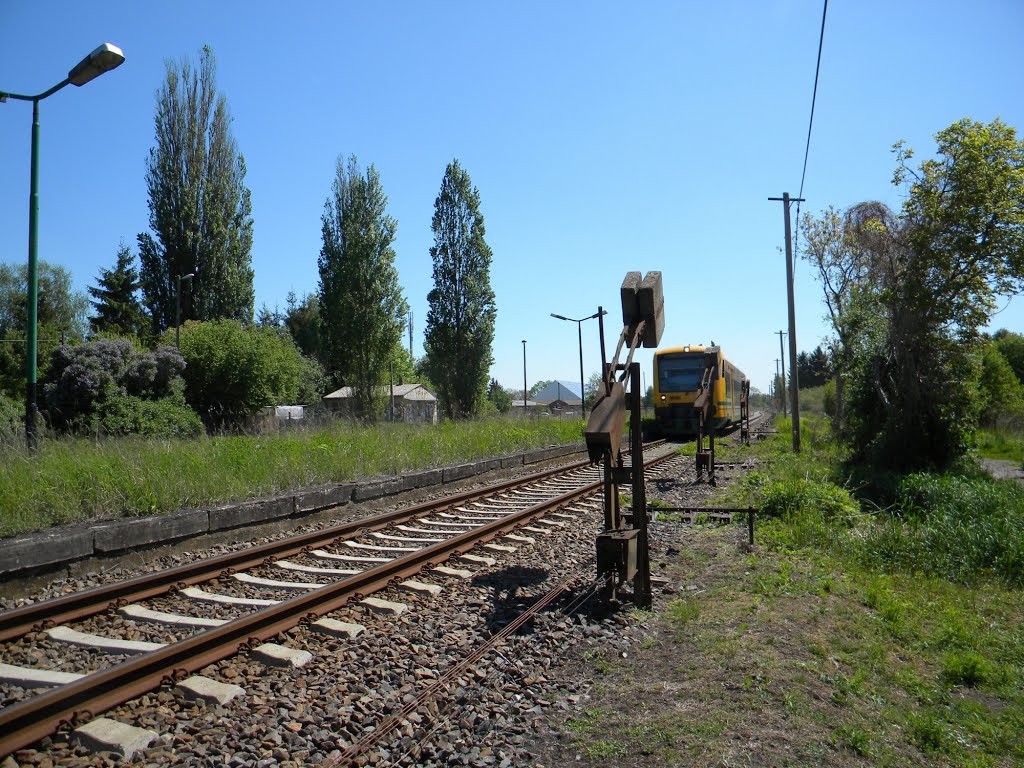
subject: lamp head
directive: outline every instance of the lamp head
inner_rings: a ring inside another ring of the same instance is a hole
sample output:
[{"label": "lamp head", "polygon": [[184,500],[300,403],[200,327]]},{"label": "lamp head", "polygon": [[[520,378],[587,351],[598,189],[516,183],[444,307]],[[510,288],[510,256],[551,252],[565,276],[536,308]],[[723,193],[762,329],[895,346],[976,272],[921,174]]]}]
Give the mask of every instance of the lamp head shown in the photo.
[{"label": "lamp head", "polygon": [[125,58],[120,48],[109,43],[105,43],[93,51],[68,72],[68,81],[79,87],[94,79],[100,75],[117,67],[124,62]]},{"label": "lamp head", "polygon": [[557,319],[567,320],[571,320],[571,319],[561,315],[554,313],[550,313],[550,316]]}]

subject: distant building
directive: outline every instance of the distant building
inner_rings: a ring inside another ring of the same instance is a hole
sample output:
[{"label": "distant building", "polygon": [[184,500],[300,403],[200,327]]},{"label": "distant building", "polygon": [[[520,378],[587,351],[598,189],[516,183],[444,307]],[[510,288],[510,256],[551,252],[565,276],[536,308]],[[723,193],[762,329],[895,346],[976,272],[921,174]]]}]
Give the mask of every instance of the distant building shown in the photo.
[{"label": "distant building", "polygon": [[553,415],[577,416],[582,413],[582,401],[577,388],[579,383],[572,384],[556,380],[551,382],[542,390],[535,395],[533,399]]},{"label": "distant building", "polygon": [[[393,387],[394,399],[394,420],[413,423],[437,424],[438,418],[437,397],[421,384],[397,384]],[[348,418],[353,415],[353,388],[343,387],[323,397],[323,402],[329,413]],[[385,386],[378,391],[387,399],[391,396],[392,388]]]},{"label": "distant building", "polygon": [[[546,404],[540,403],[535,400],[527,399],[525,403],[526,414],[534,415],[546,412]],[[524,401],[520,397],[519,399],[513,398],[511,404],[511,409],[510,413],[514,415],[522,415],[524,412]]]}]

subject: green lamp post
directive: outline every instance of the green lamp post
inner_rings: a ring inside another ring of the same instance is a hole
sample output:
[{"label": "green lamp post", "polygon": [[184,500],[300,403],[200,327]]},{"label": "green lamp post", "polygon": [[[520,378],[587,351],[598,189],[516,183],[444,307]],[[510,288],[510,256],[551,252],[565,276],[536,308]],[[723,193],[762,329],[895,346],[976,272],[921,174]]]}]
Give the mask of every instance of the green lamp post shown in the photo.
[{"label": "green lamp post", "polygon": [[104,73],[115,68],[124,62],[124,56],[119,47],[106,43],[97,48],[70,70],[66,79],[42,93],[32,96],[0,91],[0,103],[12,99],[33,102],[33,118],[31,148],[31,171],[29,217],[29,245],[26,330],[26,410],[25,419],[26,441],[29,449],[34,451],[37,446],[37,321],[38,295],[38,165],[39,143],[39,102],[68,85],[82,86]]}]

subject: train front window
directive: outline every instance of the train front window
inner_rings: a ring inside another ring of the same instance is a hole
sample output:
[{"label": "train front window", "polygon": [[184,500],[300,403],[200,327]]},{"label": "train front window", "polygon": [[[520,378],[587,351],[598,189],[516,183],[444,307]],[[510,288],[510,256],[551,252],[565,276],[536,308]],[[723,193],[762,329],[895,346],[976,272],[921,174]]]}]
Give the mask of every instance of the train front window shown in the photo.
[{"label": "train front window", "polygon": [[698,390],[704,369],[704,354],[696,354],[662,355],[657,358],[659,388],[661,392],[688,392]]}]

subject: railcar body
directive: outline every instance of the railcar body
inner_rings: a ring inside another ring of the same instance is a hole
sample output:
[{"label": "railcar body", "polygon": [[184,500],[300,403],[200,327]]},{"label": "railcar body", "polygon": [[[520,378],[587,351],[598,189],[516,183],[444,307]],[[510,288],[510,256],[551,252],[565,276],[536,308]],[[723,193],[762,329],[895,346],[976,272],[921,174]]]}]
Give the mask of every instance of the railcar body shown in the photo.
[{"label": "railcar body", "polygon": [[[689,345],[661,349],[656,351],[654,359],[653,395],[657,428],[660,434],[668,436],[695,436],[699,431],[699,416],[693,404],[697,396],[705,366],[705,346]],[[712,410],[708,427],[719,431],[739,421],[742,383],[746,376],[718,351],[718,363],[719,377],[714,385]]]}]

